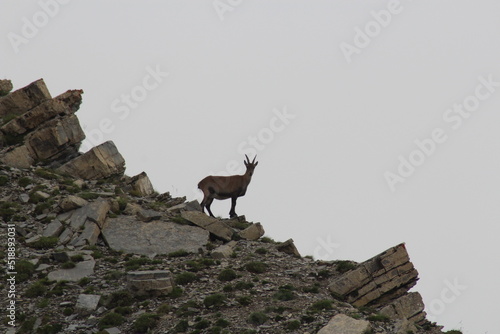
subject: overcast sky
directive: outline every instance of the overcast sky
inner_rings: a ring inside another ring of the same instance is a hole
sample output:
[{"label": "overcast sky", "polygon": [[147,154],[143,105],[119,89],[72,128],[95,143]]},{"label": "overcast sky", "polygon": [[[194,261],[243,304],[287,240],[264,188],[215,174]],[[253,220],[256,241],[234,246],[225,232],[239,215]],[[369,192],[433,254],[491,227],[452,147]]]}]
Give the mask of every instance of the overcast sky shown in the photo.
[{"label": "overcast sky", "polygon": [[[267,235],[281,242],[292,237],[302,254],[325,260],[347,259],[365,260],[404,241],[421,278],[415,289],[422,293],[430,317],[449,329],[462,329],[464,333],[500,333],[498,320],[500,236],[500,113],[500,4],[497,0],[463,1],[339,1],[274,0],[140,1],[43,0],[39,1],[1,0],[0,77],[11,79],[16,89],[43,77],[53,97],[69,89],[83,89],[85,93],[78,116],[87,136],[82,150],[112,139],[127,162],[127,174],[132,176],[146,170],[157,190],[192,199],[202,199],[195,186],[205,175],[243,173],[244,153],[260,161],[245,197],[240,198],[235,211],[263,224]],[[216,215],[228,217],[230,201],[218,201],[211,207]]]}]

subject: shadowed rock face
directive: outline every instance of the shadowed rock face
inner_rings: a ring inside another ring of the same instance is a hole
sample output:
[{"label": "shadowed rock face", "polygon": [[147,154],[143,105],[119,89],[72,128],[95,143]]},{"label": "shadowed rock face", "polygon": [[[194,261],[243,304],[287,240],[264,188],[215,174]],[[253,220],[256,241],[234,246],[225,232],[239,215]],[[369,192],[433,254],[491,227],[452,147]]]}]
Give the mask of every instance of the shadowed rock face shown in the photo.
[{"label": "shadowed rock face", "polygon": [[139,222],[132,217],[109,218],[105,227],[102,232],[104,238],[111,249],[128,253],[148,255],[155,254],[166,254],[181,250],[195,253],[209,241],[209,232],[203,229],[193,226],[179,225],[171,222],[155,221],[147,223]]}]

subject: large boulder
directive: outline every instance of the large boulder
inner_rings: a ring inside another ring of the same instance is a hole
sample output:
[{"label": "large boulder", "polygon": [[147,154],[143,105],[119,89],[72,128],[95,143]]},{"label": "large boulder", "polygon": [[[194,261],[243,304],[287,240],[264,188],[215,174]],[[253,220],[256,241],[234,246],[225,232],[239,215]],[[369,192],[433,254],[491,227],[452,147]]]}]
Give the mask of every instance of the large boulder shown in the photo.
[{"label": "large boulder", "polygon": [[400,244],[360,264],[355,268],[336,278],[329,285],[330,292],[345,299],[348,302],[357,307],[368,305],[386,305],[393,300],[405,295],[411,287],[415,285],[418,279],[418,272],[410,261],[404,244]]},{"label": "large boulder", "polygon": [[17,90],[1,98],[0,99],[0,117],[2,117],[9,114],[20,115],[35,107],[44,101],[50,99],[51,96],[42,78],[25,87]]},{"label": "large boulder", "polygon": [[108,177],[114,175],[122,175],[125,169],[125,161],[112,141],[108,141],[93,148],[84,154],[66,163],[57,169],[59,172],[68,174],[72,176],[84,179],[99,179]]},{"label": "large boulder", "polygon": [[137,221],[134,217],[128,216],[120,216],[116,218],[108,218],[107,223],[102,232],[103,237],[112,250],[144,255],[159,254],[166,254],[181,250],[192,252],[196,252],[207,244],[209,240],[209,234],[207,230],[192,226],[180,225],[172,222],[156,221],[146,223]]},{"label": "large boulder", "polygon": [[46,122],[34,131],[28,134],[25,139],[25,143],[29,150],[32,157],[37,160],[42,160],[55,159],[65,155],[76,154],[81,142],[86,137],[80,126],[78,119],[75,115],[71,115],[63,117],[58,117]]}]

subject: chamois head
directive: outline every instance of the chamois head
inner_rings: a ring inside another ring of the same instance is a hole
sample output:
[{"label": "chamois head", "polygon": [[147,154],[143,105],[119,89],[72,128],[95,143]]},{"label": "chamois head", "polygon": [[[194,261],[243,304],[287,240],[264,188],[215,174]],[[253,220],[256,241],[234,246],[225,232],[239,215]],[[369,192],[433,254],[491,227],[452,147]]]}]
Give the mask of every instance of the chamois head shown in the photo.
[{"label": "chamois head", "polygon": [[256,156],[254,158],[252,162],[251,163],[247,155],[245,153],[246,161],[244,161],[244,164],[247,169],[246,174],[252,176],[255,168],[258,164],[258,162],[255,162]]}]

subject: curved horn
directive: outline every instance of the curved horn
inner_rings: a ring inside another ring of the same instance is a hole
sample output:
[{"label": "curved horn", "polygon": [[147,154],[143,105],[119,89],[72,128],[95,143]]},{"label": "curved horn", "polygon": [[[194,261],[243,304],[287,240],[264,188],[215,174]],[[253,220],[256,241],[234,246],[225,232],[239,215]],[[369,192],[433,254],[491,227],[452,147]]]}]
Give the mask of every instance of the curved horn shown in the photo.
[{"label": "curved horn", "polygon": [[258,155],[256,155],[253,160],[252,163],[253,165],[255,163],[256,157]]},{"label": "curved horn", "polygon": [[248,163],[250,163],[250,161],[247,155],[245,154],[247,164]]}]

